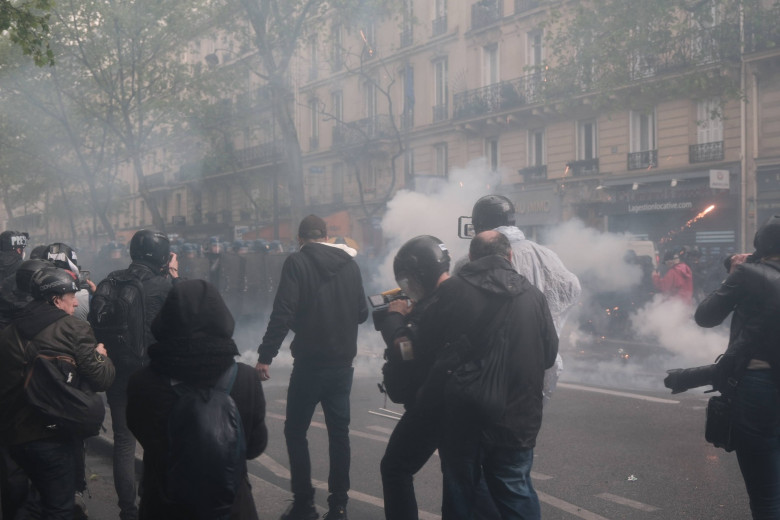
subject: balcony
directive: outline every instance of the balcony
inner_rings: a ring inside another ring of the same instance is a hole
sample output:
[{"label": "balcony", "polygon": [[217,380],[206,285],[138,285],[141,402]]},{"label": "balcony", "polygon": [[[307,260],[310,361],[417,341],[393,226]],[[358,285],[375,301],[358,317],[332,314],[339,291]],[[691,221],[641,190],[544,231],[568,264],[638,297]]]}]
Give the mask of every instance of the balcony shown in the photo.
[{"label": "balcony", "polygon": [[541,92],[544,81],[542,74],[532,74],[511,80],[505,81],[477,89],[468,90],[454,95],[453,102],[454,107],[453,118],[457,119],[473,117],[502,111],[535,102],[541,98]]},{"label": "balcony", "polygon": [[538,166],[532,166],[528,167],[518,170],[518,174],[522,176],[525,183],[534,183],[543,181],[547,180],[547,165],[540,165]]},{"label": "balcony", "polygon": [[157,172],[157,173],[146,175],[144,178],[144,184],[145,188],[149,190],[162,187],[166,185],[164,174],[163,172]]},{"label": "balcony", "polygon": [[692,145],[689,146],[689,162],[694,163],[709,162],[722,161],[724,158],[723,140],[722,141],[714,142]]},{"label": "balcony", "polygon": [[503,0],[482,0],[473,5],[472,4],[471,16],[472,24],[470,29],[475,30],[491,25],[499,20],[503,17]]},{"label": "balcony", "polygon": [[597,175],[599,172],[599,158],[594,158],[592,159],[578,160],[567,163],[568,175],[575,177],[580,176]]},{"label": "balcony", "polygon": [[186,224],[186,216],[180,215],[176,215],[171,217],[171,224],[174,226],[185,226]]},{"label": "balcony", "polygon": [[648,169],[657,167],[657,150],[648,150],[639,152],[629,153],[627,156],[627,169],[629,170]]},{"label": "balcony", "polygon": [[515,14],[519,14],[537,8],[540,4],[539,0],[515,0],[514,5],[514,10]]},{"label": "balcony", "polygon": [[448,106],[447,102],[442,104],[436,105],[432,107],[433,111],[433,123],[444,121],[448,119]]},{"label": "balcony", "polygon": [[413,43],[413,31],[411,26],[406,28],[401,32],[400,39],[400,47],[403,48],[411,46]]},{"label": "balcony", "polygon": [[432,37],[440,36],[446,33],[448,29],[447,22],[447,17],[448,16],[444,15],[437,18],[432,21]]},{"label": "balcony", "polygon": [[389,115],[377,115],[377,116],[366,118],[360,120],[347,123],[340,123],[333,127],[333,142],[334,146],[346,146],[359,145],[375,139],[384,139],[393,137],[395,134],[393,123]]}]

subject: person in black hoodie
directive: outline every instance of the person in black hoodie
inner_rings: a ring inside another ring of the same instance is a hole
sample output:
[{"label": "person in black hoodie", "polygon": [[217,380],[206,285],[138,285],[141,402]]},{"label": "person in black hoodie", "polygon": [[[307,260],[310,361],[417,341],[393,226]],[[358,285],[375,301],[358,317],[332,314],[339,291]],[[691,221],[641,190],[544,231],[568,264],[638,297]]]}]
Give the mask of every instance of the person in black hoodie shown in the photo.
[{"label": "person in black hoodie", "polygon": [[369,316],[359,268],[354,259],[357,251],[343,244],[329,244],[326,223],[319,217],[309,214],[300,224],[298,232],[300,251],[292,254],[285,260],[269,323],[261,344],[256,368],[264,381],[270,377],[269,366],[290,329],[296,334],[290,346],[294,362],[289,384],[284,432],[289,456],[293,502],[281,518],[285,520],[312,520],[319,517],[314,505],[314,490],[311,480],[311,465],[306,436],[316,405],[321,404],[328,430],[330,458],[328,512],[325,516],[328,520],[345,520],[349,488],[350,446],[349,442],[350,396],[353,374],[352,362],[357,352],[357,327]]},{"label": "person in black hoodie", "polygon": [[[490,493],[503,518],[539,519],[540,515],[539,501],[532,485],[530,475],[536,438],[541,426],[544,371],[555,363],[558,347],[558,338],[552,317],[543,293],[513,269],[511,244],[503,234],[494,230],[481,232],[470,243],[469,262],[453,277],[443,282],[437,290],[437,301],[428,308],[418,328],[421,344],[432,350],[438,360],[445,360],[453,354],[453,345],[462,344],[462,335],[468,337],[471,348],[459,353],[460,359],[481,358],[483,348],[501,346],[498,340],[504,338],[507,379],[511,381],[503,414],[495,423],[464,415],[459,402],[450,402],[444,395],[442,402],[423,404],[443,412],[439,450],[443,474],[443,498],[442,515],[443,519],[470,518],[474,510],[481,468]],[[430,377],[418,397],[429,392]]]},{"label": "person in black hoodie", "polygon": [[[235,362],[234,358],[239,352],[233,339],[234,319],[215,287],[204,280],[186,280],[174,286],[151,327],[157,342],[149,347],[150,365],[136,372],[130,379],[127,390],[127,424],[144,449],[144,473],[141,486],[140,519],[188,520],[196,516],[185,505],[171,503],[166,497],[166,480],[168,448],[168,414],[178,398],[173,386],[176,381],[198,386],[212,387],[223,373]],[[259,376],[253,368],[239,362],[236,378],[230,393],[240,414],[246,441],[246,459],[250,460],[260,455],[266,447],[268,435],[265,423],[265,400]],[[257,515],[247,475],[237,491],[230,516],[234,520],[257,520]]]},{"label": "person in black hoodie", "polygon": [[732,313],[729,344],[726,353],[735,355],[735,370],[730,379],[739,382],[732,388],[717,388],[732,398],[733,435],[737,457],[749,497],[753,519],[780,519],[780,391],[780,348],[778,344],[780,333],[780,216],[775,214],[757,232],[754,238],[755,253],[735,255],[727,260],[728,276],[718,289],[708,295],[698,306],[694,316],[697,324],[703,327],[714,327],[720,324]]}]

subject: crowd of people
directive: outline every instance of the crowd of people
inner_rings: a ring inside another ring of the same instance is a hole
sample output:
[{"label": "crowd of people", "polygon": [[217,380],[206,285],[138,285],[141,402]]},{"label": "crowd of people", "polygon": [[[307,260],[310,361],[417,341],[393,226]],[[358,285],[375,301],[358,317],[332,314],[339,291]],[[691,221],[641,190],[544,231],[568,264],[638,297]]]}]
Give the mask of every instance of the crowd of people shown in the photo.
[{"label": "crowd of people", "polygon": [[[9,230],[0,234],[0,495],[3,518],[24,518],[25,511],[44,519],[85,518],[79,499],[85,488],[84,434],[30,403],[28,386],[41,357],[71,360],[58,376],[78,379],[80,393],[106,392],[113,428],[113,469],[120,519],[258,519],[245,463],[261,454],[269,443],[262,382],[271,379],[271,366],[290,330],[293,366],[287,391],[284,437],[289,457],[292,501],[280,520],[317,520],[308,433],[316,406],[321,405],[328,434],[327,520],[347,520],[350,488],[350,400],[359,327],[369,316],[356,249],[329,239],[326,221],[311,214],[299,222],[297,250],[285,256],[255,368],[236,362],[235,319],[215,283],[206,277],[180,276],[186,248],[175,247],[164,233],[148,230],[137,231],[129,245],[131,265],[111,271],[96,284],[80,269],[75,250],[62,242],[38,248],[25,261],[28,234]],[[384,389],[406,409],[389,440],[380,467],[387,520],[418,519],[413,478],[438,449],[443,477],[442,516],[445,520],[474,518],[541,518],[540,503],[530,477],[545,404],[552,396],[563,362],[558,352],[558,334],[581,293],[580,283],[554,252],[526,238],[514,222],[514,208],[507,198],[490,194],[476,201],[472,214],[475,233],[467,256],[452,267],[448,248],[436,236],[422,235],[409,239],[396,254],[392,269],[403,296],[390,302],[381,323],[374,322],[385,343]],[[736,450],[755,519],[780,518],[778,389],[780,360],[774,344],[780,306],[780,217],[775,217],[757,232],[753,255],[734,255],[727,260],[728,278],[717,290],[703,297],[694,317],[700,326],[713,327],[734,312],[729,350],[739,360],[731,375]],[[694,303],[695,274],[675,251],[664,258],[668,271],[651,275],[656,288],[666,295]],[[143,475],[135,475],[135,442],[144,446]],[[193,466],[191,453],[208,454]]]}]

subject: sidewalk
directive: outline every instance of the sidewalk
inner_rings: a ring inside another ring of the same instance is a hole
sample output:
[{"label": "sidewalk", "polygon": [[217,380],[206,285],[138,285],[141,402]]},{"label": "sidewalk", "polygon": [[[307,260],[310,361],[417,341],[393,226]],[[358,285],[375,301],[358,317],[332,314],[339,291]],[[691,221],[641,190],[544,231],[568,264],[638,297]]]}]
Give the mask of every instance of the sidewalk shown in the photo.
[{"label": "sidewalk", "polygon": [[[111,453],[113,446],[110,415],[108,409],[104,425],[108,430],[87,441],[86,466],[86,472],[88,483],[88,493],[84,494],[90,520],[116,520],[120,517],[113,480]],[[291,495],[289,491],[250,474],[249,478],[253,491],[254,499],[260,520],[277,520],[290,503]],[[141,465],[142,451],[140,446],[135,454],[139,470]]]}]

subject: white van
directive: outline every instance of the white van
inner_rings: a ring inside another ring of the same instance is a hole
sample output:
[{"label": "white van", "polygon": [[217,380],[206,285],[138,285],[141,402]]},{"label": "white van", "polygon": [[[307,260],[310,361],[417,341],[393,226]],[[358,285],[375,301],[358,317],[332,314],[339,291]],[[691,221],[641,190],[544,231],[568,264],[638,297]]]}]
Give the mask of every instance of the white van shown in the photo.
[{"label": "white van", "polygon": [[633,250],[637,256],[649,256],[652,260],[653,268],[657,269],[659,260],[658,253],[653,242],[646,240],[632,240],[627,243],[627,250]]}]

